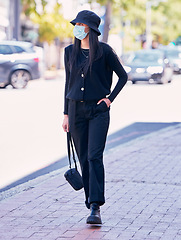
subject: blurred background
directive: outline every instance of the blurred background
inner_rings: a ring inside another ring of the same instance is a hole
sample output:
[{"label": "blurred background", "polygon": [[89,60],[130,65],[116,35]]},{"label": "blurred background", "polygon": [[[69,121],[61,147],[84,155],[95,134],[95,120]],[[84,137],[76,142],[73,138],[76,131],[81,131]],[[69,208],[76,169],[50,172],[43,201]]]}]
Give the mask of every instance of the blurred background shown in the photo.
[{"label": "blurred background", "polygon": [[91,0],[15,0],[0,0],[0,40],[21,40],[30,42],[34,45],[43,48],[45,65],[45,69],[58,69],[63,67],[62,56],[62,48],[72,42],[73,35],[72,31],[74,27],[68,22],[75,17],[78,11],[85,9],[89,9],[95,11],[101,18],[101,23],[100,30],[102,34],[100,38],[101,41],[108,42],[115,48],[119,56],[126,52],[151,47],[155,48],[159,45],[181,45],[181,26],[179,23],[181,2],[178,0]]},{"label": "blurred background", "polygon": [[[117,133],[122,129],[137,122],[156,123],[166,123],[181,122],[180,102],[181,74],[181,17],[180,13],[181,5],[181,0],[44,0],[0,0],[0,107],[1,111],[0,124],[0,191],[9,188],[23,177],[27,180],[36,175],[34,173],[47,167],[51,172],[51,164],[58,163],[58,167],[67,165],[67,159],[62,160],[66,153],[66,136],[62,130],[64,83],[64,48],[73,42],[73,27],[70,23],[80,10],[88,9],[97,13],[101,18],[100,30],[101,35],[99,40],[110,44],[116,52],[128,74],[129,81],[126,86],[116,99],[111,108],[112,114],[109,135]],[[151,129],[132,129],[131,137],[142,132],[150,133]],[[113,87],[117,79],[115,75]]]}]

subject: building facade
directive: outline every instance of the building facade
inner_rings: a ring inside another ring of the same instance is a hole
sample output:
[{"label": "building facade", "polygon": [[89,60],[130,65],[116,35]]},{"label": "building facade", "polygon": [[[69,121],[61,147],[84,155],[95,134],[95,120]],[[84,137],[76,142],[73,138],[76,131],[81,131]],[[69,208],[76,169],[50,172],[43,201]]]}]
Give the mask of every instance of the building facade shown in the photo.
[{"label": "building facade", "polygon": [[0,0],[0,40],[13,40],[11,39],[19,40],[20,36],[20,11],[21,9],[20,0],[9,0],[3,1],[5,0]]}]

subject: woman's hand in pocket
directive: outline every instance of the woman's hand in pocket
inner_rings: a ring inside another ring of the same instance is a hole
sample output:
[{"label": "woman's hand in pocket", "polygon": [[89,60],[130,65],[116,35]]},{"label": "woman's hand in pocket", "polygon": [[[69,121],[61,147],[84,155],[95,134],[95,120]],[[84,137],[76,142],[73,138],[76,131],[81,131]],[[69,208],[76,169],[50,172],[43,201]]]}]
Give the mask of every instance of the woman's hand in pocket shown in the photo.
[{"label": "woman's hand in pocket", "polygon": [[64,115],[64,118],[62,126],[64,131],[67,132],[69,132],[69,122],[68,115]]},{"label": "woman's hand in pocket", "polygon": [[97,104],[100,104],[103,100],[105,102],[108,108],[110,107],[111,103],[111,102],[108,98],[104,98],[100,100],[99,100]]}]

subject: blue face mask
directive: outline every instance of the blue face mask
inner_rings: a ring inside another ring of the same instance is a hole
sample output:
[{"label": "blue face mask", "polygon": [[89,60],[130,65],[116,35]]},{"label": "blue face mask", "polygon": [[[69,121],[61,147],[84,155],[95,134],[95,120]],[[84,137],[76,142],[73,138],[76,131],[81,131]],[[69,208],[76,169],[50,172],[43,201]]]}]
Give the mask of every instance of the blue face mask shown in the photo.
[{"label": "blue face mask", "polygon": [[80,40],[82,40],[87,36],[88,32],[86,34],[85,31],[85,27],[83,26],[75,25],[74,30],[73,28],[73,33],[76,38]]}]

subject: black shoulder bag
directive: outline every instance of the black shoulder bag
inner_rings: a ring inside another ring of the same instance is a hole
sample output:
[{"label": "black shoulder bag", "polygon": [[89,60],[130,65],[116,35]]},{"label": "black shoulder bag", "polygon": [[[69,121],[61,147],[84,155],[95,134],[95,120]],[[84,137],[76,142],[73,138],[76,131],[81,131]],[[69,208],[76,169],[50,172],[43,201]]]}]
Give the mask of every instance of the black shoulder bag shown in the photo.
[{"label": "black shoulder bag", "polygon": [[[67,148],[68,152],[69,166],[70,169],[65,172],[64,176],[65,178],[69,183],[75,190],[79,190],[83,188],[83,183],[82,178],[79,172],[78,171],[76,162],[75,157],[74,149],[70,132],[67,132]],[[75,166],[75,168],[72,168],[71,165],[71,150],[72,152],[72,156]]]}]

